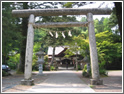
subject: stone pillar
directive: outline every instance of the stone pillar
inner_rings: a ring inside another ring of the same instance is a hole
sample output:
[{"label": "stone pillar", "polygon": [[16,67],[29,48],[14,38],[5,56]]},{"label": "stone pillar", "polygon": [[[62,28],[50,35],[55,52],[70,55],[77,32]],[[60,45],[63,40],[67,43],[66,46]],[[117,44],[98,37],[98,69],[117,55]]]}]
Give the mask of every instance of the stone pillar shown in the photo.
[{"label": "stone pillar", "polygon": [[33,85],[34,84],[34,80],[32,78],[32,64],[33,50],[34,35],[33,22],[34,24],[34,16],[32,13],[29,18],[28,28],[27,37],[26,51],[25,60],[25,67],[24,78],[21,82],[22,85]]},{"label": "stone pillar", "polygon": [[88,24],[89,39],[90,54],[91,68],[92,74],[91,85],[98,85],[103,84],[102,80],[100,80],[99,71],[98,58],[96,46],[95,32],[94,29],[93,14],[92,13],[88,13],[87,15],[87,19],[89,23]]}]

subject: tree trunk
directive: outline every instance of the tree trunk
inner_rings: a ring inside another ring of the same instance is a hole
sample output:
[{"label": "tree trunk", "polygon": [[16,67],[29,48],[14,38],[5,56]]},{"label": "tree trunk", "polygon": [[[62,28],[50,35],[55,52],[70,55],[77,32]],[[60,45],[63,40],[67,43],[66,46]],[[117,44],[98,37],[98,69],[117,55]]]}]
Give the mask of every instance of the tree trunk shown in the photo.
[{"label": "tree trunk", "polygon": [[119,29],[121,38],[122,38],[122,2],[114,2],[116,11],[116,15],[118,20]]},{"label": "tree trunk", "polygon": [[[6,60],[7,62],[6,57],[7,59],[7,50],[4,46],[2,49],[4,50],[4,53],[2,53],[2,62],[3,64],[7,64]],[[7,46],[6,44],[8,43],[4,42],[4,45]]]},{"label": "tree trunk", "polygon": [[76,58],[76,69],[78,72],[78,63]]},{"label": "tree trunk", "polygon": [[7,65],[5,64],[7,64],[6,61],[6,55],[2,55],[3,59],[3,64]]},{"label": "tree trunk", "polygon": [[[25,54],[26,46],[26,42],[27,38],[26,40],[27,36],[27,28],[28,22],[28,18],[23,18],[22,21],[22,29],[21,33],[24,38],[22,39],[20,47],[20,63],[19,61],[20,65],[19,63],[18,71],[24,73],[25,61]],[[29,3],[25,2],[23,4],[23,8],[26,9],[28,8],[28,5],[27,4]]]},{"label": "tree trunk", "polygon": [[78,72],[78,64],[77,57],[77,53],[76,55],[76,69]]},{"label": "tree trunk", "polygon": [[50,66],[52,66],[54,61],[55,53],[55,47],[53,47],[53,53],[51,62]]}]

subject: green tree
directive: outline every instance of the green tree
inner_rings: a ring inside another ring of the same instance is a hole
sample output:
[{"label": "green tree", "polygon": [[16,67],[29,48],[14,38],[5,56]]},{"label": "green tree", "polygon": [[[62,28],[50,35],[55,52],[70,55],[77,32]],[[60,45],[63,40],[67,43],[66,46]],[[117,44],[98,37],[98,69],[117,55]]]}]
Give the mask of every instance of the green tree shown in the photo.
[{"label": "green tree", "polygon": [[63,7],[67,8],[71,8],[77,6],[75,7],[80,7],[88,4],[92,4],[94,2],[65,2],[63,6]]},{"label": "green tree", "polygon": [[115,6],[116,14],[116,16],[118,20],[117,20],[119,25],[119,29],[121,38],[122,38],[122,2],[114,2]]},{"label": "green tree", "polygon": [[[118,25],[118,20],[116,14],[115,8],[113,8],[111,15],[109,19],[108,26],[111,28],[117,25]],[[120,33],[119,27],[116,31],[115,29],[115,34],[116,34]],[[122,34],[120,34],[120,35],[121,35]]]},{"label": "green tree", "polygon": [[102,32],[104,31],[104,27],[103,22],[105,18],[103,16],[100,21],[97,19],[94,20],[94,24],[95,28],[97,31],[97,33]]},{"label": "green tree", "polygon": [[[26,18],[22,18],[22,22],[21,26],[22,30],[21,28],[21,35],[24,37],[21,39],[20,48],[20,60],[18,70],[18,72],[20,72],[24,73],[25,59],[25,53],[26,47],[26,43],[27,37],[26,39],[27,35],[28,21],[28,17],[24,17]],[[28,2],[24,2],[20,4],[24,5],[21,7],[24,9],[28,9]]]},{"label": "green tree", "polygon": [[[71,42],[69,41],[64,44],[69,46],[67,50],[65,52],[66,55],[64,56],[67,57],[67,58],[72,56],[75,55],[76,55],[77,58],[77,54],[78,56],[79,54],[83,56],[84,58],[85,56],[89,57],[89,44],[88,39],[85,39],[83,34],[79,34],[81,35],[75,36],[71,39],[73,39]],[[78,63],[76,58],[76,69],[77,71],[78,69]]]},{"label": "green tree", "polygon": [[[86,22],[87,21],[86,17],[82,17],[80,22]],[[79,27],[84,31],[88,30],[87,29],[87,27]]]},{"label": "green tree", "polygon": [[118,65],[121,65],[122,60],[121,62],[122,54],[122,43],[121,42],[117,42],[116,39],[113,38],[118,37],[118,35],[115,36],[115,35],[108,31],[104,31],[106,32],[103,32],[96,34],[96,41],[98,53],[99,61],[101,63],[104,65],[104,69],[106,64],[107,65],[109,63],[113,63],[111,64],[118,63]]},{"label": "green tree", "polygon": [[109,24],[109,18],[107,17],[103,19],[105,20],[103,22],[104,30],[104,31],[108,31],[106,30],[110,31],[111,29],[108,24]]},{"label": "green tree", "polygon": [[2,2],[2,63],[7,64],[7,60],[9,60],[8,55],[12,50],[15,50],[19,52],[19,47],[20,41],[22,37],[20,34],[20,29],[18,29],[20,26],[18,22],[19,19],[15,19],[13,18],[11,12],[13,8],[14,10],[14,7],[13,2]]}]

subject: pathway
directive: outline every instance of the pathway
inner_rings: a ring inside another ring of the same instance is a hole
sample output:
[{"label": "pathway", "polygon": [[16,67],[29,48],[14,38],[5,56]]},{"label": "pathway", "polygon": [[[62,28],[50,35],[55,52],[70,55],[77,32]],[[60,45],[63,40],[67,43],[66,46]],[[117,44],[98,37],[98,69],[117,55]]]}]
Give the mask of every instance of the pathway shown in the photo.
[{"label": "pathway", "polygon": [[96,92],[87,85],[76,75],[74,70],[64,70],[62,71],[52,71],[51,74],[48,79],[47,78],[44,82],[37,84],[31,88],[25,91],[26,92],[30,92],[34,93],[32,92],[41,93],[84,93],[89,92],[87,93]]}]

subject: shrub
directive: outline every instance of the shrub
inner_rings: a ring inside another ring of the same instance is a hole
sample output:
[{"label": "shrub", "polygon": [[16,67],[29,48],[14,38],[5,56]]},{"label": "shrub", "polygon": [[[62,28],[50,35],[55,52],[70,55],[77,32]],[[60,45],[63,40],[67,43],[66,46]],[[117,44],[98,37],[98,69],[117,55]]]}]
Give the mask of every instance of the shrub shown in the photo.
[{"label": "shrub", "polygon": [[94,88],[96,86],[94,85],[90,85],[90,88]]},{"label": "shrub", "polygon": [[81,66],[79,64],[78,66],[78,70],[81,70]]},{"label": "shrub", "polygon": [[16,68],[17,70],[17,66],[19,62],[20,58],[20,54],[18,53],[14,55],[10,55],[9,57],[9,61],[8,59],[7,64],[10,68],[15,70]]},{"label": "shrub", "polygon": [[16,64],[12,62],[8,62],[8,67],[9,65],[10,69],[16,70],[17,68],[17,64]]},{"label": "shrub", "polygon": [[7,76],[11,75],[11,74],[7,72],[2,70],[2,76]]},{"label": "shrub", "polygon": [[[101,63],[99,63],[99,74],[102,76],[108,76],[108,72],[104,69],[104,64],[106,63],[103,62]],[[91,68],[88,74],[87,69],[87,64],[86,64],[83,69],[82,74],[84,77],[90,77],[92,75]]]},{"label": "shrub", "polygon": [[99,74],[101,75],[108,76],[108,74],[104,67],[105,63],[105,61],[101,61],[103,62],[99,63]]},{"label": "shrub", "polygon": [[50,69],[51,71],[56,69],[55,68],[54,66],[50,66]]},{"label": "shrub", "polygon": [[50,66],[48,62],[45,62],[43,65],[43,70],[48,71],[50,70],[50,67],[48,66]]},{"label": "shrub", "polygon": [[44,61],[47,62],[48,62],[48,55],[45,55],[44,57]]},{"label": "shrub", "polygon": [[84,77],[90,77],[91,75],[91,69],[88,74],[87,69],[87,64],[86,64],[83,69],[82,74]]},{"label": "shrub", "polygon": [[101,75],[108,76],[108,72],[104,69],[99,69],[99,74]]},{"label": "shrub", "polygon": [[36,53],[33,54],[33,55],[32,68],[33,71],[38,71],[38,65],[37,60],[38,62],[38,56],[37,58]]},{"label": "shrub", "polygon": [[85,63],[83,70],[83,71],[87,72],[87,65]]},{"label": "shrub", "polygon": [[88,74],[90,73],[84,72],[81,74],[85,77],[90,77],[92,75]]}]

